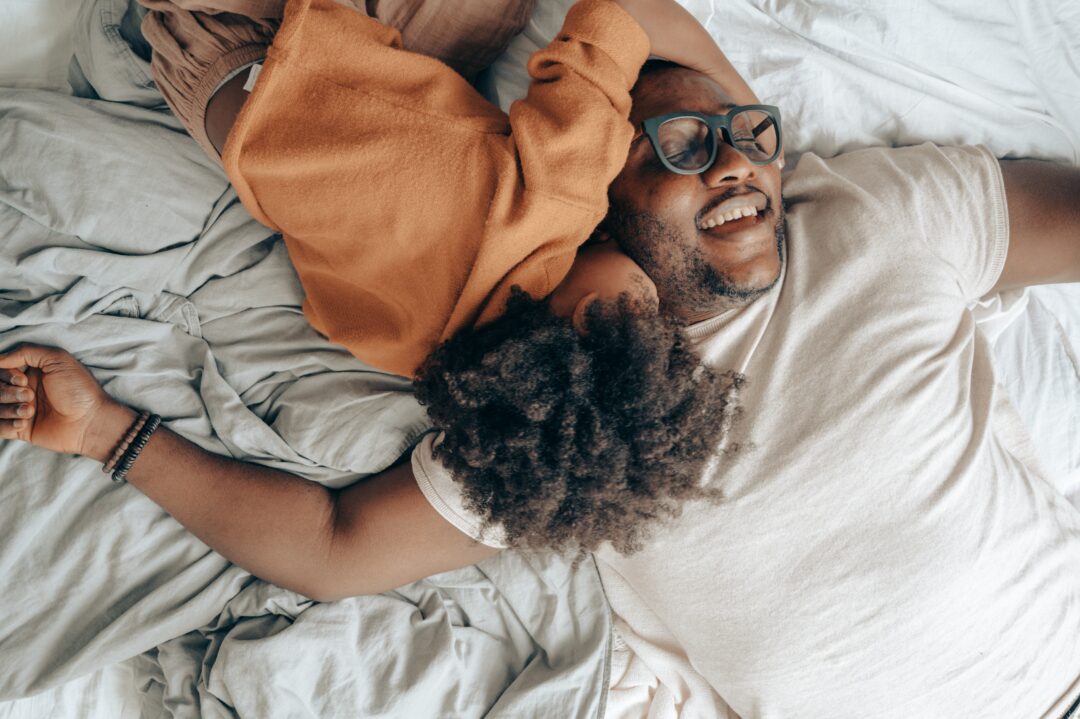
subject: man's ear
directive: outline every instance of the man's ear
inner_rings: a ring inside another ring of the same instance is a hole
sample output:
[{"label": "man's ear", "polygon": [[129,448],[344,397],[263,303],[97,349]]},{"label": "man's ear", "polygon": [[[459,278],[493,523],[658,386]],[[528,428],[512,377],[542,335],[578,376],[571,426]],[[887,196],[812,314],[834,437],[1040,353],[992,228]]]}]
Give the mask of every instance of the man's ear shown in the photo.
[{"label": "man's ear", "polygon": [[579,335],[583,335],[587,334],[587,312],[589,305],[598,298],[597,292],[590,292],[581,297],[575,305],[571,318],[572,325]]}]

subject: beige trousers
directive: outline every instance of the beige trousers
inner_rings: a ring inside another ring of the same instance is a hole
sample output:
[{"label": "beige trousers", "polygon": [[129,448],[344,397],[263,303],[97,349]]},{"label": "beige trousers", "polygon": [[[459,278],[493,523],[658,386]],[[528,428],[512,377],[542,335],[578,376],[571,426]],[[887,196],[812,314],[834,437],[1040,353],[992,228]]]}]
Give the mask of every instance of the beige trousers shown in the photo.
[{"label": "beige trousers", "polygon": [[[153,50],[151,68],[156,83],[166,102],[200,145],[217,161],[218,155],[206,135],[204,123],[206,106],[217,88],[239,70],[264,58],[282,17],[286,0],[137,0],[148,9],[141,31]],[[337,0],[400,30],[405,48],[440,59],[470,80],[490,63],[523,28],[531,15],[533,0],[341,0]]]}]

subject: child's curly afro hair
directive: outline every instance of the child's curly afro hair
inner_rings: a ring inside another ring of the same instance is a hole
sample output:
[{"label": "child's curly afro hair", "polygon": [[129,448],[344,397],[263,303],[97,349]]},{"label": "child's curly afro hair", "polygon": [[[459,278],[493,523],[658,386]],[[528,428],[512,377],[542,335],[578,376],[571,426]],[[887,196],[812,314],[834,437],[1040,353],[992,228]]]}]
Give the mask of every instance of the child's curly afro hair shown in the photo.
[{"label": "child's curly afro hair", "polygon": [[621,554],[639,550],[654,520],[675,516],[686,499],[717,499],[718,491],[701,487],[707,463],[718,453],[722,438],[737,413],[736,393],[743,379],[734,373],[718,374],[702,364],[678,320],[632,304],[627,297],[605,305],[595,301],[586,312],[586,334],[579,334],[568,320],[554,316],[544,303],[515,288],[504,316],[486,325],[461,331],[434,351],[419,371],[415,385],[418,398],[444,436],[434,453],[462,486],[466,506],[484,520],[484,527],[501,526],[507,546],[584,554],[608,541]]}]

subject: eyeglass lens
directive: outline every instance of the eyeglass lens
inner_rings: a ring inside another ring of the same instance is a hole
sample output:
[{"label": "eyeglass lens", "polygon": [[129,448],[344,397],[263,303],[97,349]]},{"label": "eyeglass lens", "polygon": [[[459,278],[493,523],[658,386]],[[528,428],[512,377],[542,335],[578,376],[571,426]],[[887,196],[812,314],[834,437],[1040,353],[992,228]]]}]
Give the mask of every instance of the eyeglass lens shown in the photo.
[{"label": "eyeglass lens", "polygon": [[[689,116],[669,120],[660,125],[657,134],[661,151],[670,164],[682,170],[692,171],[704,168],[712,157],[716,138],[706,122],[700,118]],[[753,162],[763,164],[771,160],[776,153],[778,139],[775,122],[769,113],[758,110],[743,110],[731,116],[731,144]]]}]

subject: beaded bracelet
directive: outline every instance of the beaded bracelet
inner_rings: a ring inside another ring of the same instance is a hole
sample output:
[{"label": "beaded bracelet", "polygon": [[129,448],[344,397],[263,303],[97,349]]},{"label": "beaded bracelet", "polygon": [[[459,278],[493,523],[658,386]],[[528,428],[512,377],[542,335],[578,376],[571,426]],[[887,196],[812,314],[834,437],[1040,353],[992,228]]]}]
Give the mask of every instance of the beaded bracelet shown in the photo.
[{"label": "beaded bracelet", "polygon": [[110,458],[103,466],[102,472],[109,475],[114,471],[118,463],[150,416],[149,412],[144,411],[138,416],[119,443]]},{"label": "beaded bracelet", "polygon": [[112,481],[119,483],[126,483],[126,476],[139,455],[153,434],[159,427],[161,423],[161,417],[155,414],[151,414],[139,430],[119,461],[115,470],[112,475]]}]

